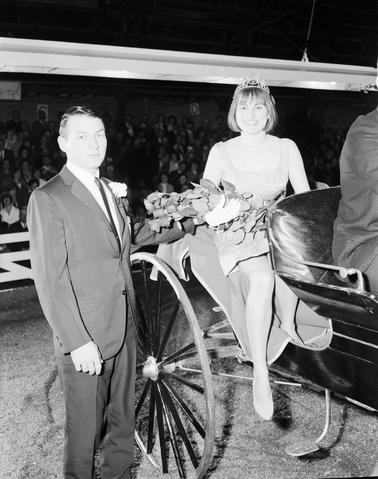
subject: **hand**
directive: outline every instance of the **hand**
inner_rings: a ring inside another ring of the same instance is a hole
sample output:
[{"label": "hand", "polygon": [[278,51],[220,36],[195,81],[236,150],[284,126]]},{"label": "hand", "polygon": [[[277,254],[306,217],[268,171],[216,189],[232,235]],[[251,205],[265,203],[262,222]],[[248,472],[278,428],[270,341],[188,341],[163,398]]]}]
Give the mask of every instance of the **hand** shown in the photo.
[{"label": "hand", "polygon": [[70,352],[71,353],[71,358],[74,364],[76,371],[81,372],[88,373],[91,375],[97,374],[98,376],[101,372],[102,366],[103,361],[100,354],[99,350],[96,344],[92,341],[91,341]]},{"label": "hand", "polygon": [[224,206],[226,201],[225,195],[222,195],[221,199],[213,210],[205,215],[205,221],[211,226],[217,226],[221,224],[226,223],[231,220],[239,216],[241,209],[241,204],[240,200],[234,198],[229,201],[226,206]]}]

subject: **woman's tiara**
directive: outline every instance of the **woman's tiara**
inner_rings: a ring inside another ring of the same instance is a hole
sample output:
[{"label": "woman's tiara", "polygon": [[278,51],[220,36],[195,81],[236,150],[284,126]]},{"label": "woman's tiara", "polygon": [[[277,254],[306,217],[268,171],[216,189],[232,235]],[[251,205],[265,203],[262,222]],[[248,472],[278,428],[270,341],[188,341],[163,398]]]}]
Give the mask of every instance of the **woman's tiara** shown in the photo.
[{"label": "woman's tiara", "polygon": [[256,77],[252,78],[248,78],[242,79],[239,83],[236,88],[233,96],[237,95],[240,91],[249,88],[258,88],[262,89],[268,93],[270,93],[269,87],[263,79],[260,79]]}]

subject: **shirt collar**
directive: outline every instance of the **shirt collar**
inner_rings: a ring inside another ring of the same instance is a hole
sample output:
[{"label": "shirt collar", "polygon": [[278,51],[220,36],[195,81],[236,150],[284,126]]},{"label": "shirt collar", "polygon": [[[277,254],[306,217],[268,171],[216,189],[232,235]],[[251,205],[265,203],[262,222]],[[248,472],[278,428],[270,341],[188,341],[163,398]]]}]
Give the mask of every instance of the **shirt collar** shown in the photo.
[{"label": "shirt collar", "polygon": [[67,160],[66,166],[78,179],[83,181],[86,182],[93,181],[95,177],[99,177],[99,169],[96,170],[95,175],[94,175],[83,168]]}]

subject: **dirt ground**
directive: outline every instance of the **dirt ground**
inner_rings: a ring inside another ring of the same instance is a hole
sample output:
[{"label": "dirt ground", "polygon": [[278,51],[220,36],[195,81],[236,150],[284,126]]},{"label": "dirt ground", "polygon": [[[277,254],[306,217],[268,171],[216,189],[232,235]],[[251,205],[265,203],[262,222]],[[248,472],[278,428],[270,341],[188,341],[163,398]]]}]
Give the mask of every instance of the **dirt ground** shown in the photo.
[{"label": "dirt ground", "polygon": [[[207,477],[213,479],[326,478],[339,478],[362,477],[370,475],[378,458],[377,442],[378,432],[378,418],[376,413],[366,411],[340,399],[332,398],[332,413],[330,433],[322,442],[320,450],[302,458],[291,457],[285,453],[285,447],[308,436],[317,437],[322,431],[324,406],[322,395],[307,388],[291,387],[279,384],[274,384],[275,412],[273,421],[265,422],[257,418],[251,405],[251,381],[214,377],[216,400],[216,438],[213,459]],[[0,479],[43,479],[62,478],[63,424],[64,406],[53,355],[51,332],[41,312],[34,287],[28,286],[16,290],[0,291],[0,405]],[[141,479],[177,478],[174,474],[164,475],[152,467],[136,448],[134,478]],[[227,357],[223,362],[223,370],[246,376],[250,375],[249,367]]]}]

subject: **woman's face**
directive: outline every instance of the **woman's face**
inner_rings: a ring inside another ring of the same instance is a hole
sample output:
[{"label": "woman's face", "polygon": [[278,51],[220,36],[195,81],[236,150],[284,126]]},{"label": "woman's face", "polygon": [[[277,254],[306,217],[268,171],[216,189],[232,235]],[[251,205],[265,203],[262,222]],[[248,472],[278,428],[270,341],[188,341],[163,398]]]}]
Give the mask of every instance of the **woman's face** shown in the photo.
[{"label": "woman's face", "polygon": [[268,119],[268,111],[266,105],[260,100],[245,99],[239,102],[236,108],[235,118],[238,125],[241,131],[248,134],[256,134],[260,133],[265,129]]}]

